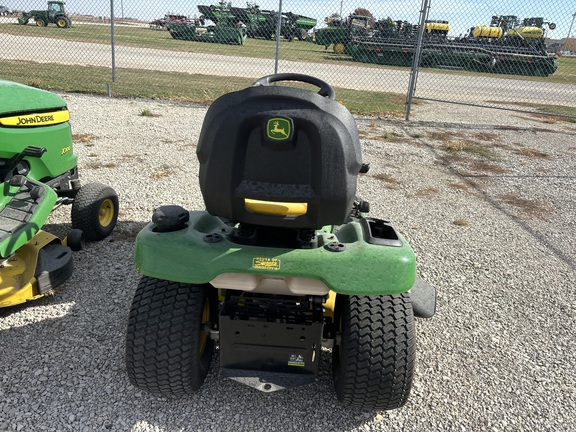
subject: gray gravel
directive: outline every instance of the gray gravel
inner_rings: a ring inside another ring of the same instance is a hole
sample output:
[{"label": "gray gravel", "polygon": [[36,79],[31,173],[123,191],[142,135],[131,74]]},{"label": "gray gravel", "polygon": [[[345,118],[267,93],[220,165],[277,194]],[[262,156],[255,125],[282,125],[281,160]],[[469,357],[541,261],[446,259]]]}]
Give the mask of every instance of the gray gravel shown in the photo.
[{"label": "gray gravel", "polygon": [[[123,356],[125,327],[131,300],[139,277],[132,264],[134,236],[149,219],[155,206],[173,203],[197,210],[203,207],[198,187],[195,148],[205,108],[182,104],[145,100],[121,100],[81,95],[64,95],[71,110],[81,177],[84,182],[98,181],[113,186],[121,198],[120,224],[109,240],[90,244],[75,255],[75,274],[52,295],[16,308],[0,309],[0,431],[229,431],[377,431],[396,430],[419,431],[443,430],[474,431],[569,431],[576,425],[576,360],[574,338],[576,261],[575,224],[576,125],[517,113],[483,111],[445,105],[424,104],[413,108],[413,122],[385,119],[359,119],[365,161],[372,163],[370,172],[359,179],[359,195],[372,203],[372,216],[389,219],[408,239],[418,255],[419,275],[438,288],[438,312],[434,319],[417,321],[418,363],[412,395],[406,407],[391,412],[360,412],[344,408],[337,402],[332,386],[329,354],[322,357],[321,372],[315,385],[267,395],[222,378],[215,366],[199,394],[179,399],[152,396],[132,387],[126,376]],[[55,210],[46,229],[63,236],[70,227],[68,207]],[[160,115],[154,118],[139,115],[144,109]]]}]

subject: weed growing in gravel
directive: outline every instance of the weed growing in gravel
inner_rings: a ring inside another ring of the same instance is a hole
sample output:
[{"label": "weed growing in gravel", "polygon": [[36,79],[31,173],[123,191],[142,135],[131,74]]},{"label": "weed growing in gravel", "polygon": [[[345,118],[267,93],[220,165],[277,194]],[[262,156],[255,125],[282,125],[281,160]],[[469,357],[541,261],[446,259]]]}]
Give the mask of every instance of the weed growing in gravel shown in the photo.
[{"label": "weed growing in gravel", "polygon": [[527,215],[538,218],[545,221],[549,220],[549,217],[553,210],[553,209],[549,203],[542,200],[535,200],[522,198],[516,194],[508,193],[510,194],[502,194],[498,195],[498,198],[507,204],[517,208],[517,209],[521,210],[523,215]]},{"label": "weed growing in gravel", "polygon": [[373,176],[375,178],[386,183],[386,187],[390,189],[396,189],[399,187],[400,183],[395,177],[389,174],[382,173],[378,173]]},{"label": "weed growing in gravel", "polygon": [[529,148],[525,148],[523,149],[519,149],[514,151],[514,153],[523,156],[533,159],[550,159],[550,155],[544,152],[540,151],[536,149]]},{"label": "weed growing in gravel", "polygon": [[469,194],[476,195],[477,193],[470,184],[462,182],[451,182],[447,184],[450,188],[463,191],[464,192]]},{"label": "weed growing in gravel", "polygon": [[470,168],[475,171],[481,173],[503,174],[509,171],[502,166],[482,160],[480,161],[472,161],[470,164]]},{"label": "weed growing in gravel", "polygon": [[162,115],[154,113],[150,110],[148,109],[143,109],[140,113],[139,115],[141,116],[148,117],[159,117]]},{"label": "weed growing in gravel", "polygon": [[153,179],[158,180],[168,177],[176,172],[176,171],[173,167],[169,165],[163,164],[158,169],[152,176]]},{"label": "weed growing in gravel", "polygon": [[424,189],[423,189],[416,192],[415,195],[417,197],[427,198],[431,198],[435,196],[439,193],[438,189],[433,187],[429,187]]},{"label": "weed growing in gravel", "polygon": [[97,138],[92,134],[72,134],[72,139],[74,143],[81,143],[85,145],[87,147],[91,147],[95,145],[93,141]]},{"label": "weed growing in gravel", "polygon": [[493,152],[485,146],[473,141],[467,140],[460,140],[456,141],[448,141],[443,143],[442,147],[445,151],[452,152],[463,152],[474,155],[482,157],[488,159],[493,160],[497,159]]}]

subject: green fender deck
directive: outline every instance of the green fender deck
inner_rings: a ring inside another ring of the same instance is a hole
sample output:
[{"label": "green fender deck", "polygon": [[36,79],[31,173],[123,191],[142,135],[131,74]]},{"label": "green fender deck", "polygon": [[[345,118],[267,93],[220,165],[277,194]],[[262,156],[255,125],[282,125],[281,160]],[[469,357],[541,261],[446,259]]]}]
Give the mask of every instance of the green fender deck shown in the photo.
[{"label": "green fender deck", "polygon": [[[335,293],[351,295],[384,295],[402,293],[412,289],[416,274],[414,253],[404,238],[398,235],[400,245],[394,246],[373,244],[366,241],[362,224],[357,221],[350,222],[331,233],[328,228],[317,231],[320,244],[339,243],[345,246],[343,251],[335,252],[324,246],[313,249],[294,249],[240,245],[229,240],[233,229],[220,219],[202,211],[190,211],[188,227],[172,232],[155,232],[155,224],[149,223],[137,236],[135,248],[135,267],[145,276],[185,283],[201,284],[210,282],[219,275],[225,273],[242,273],[278,277],[301,277],[321,280]],[[211,242],[204,240],[207,235],[212,239],[221,237],[220,241]]]},{"label": "green fender deck", "polygon": [[25,186],[20,187],[10,185],[9,182],[4,182],[2,186],[4,192],[0,197],[0,256],[5,258],[9,256],[26,243],[38,232],[45,222],[52,210],[57,199],[57,195],[54,191],[43,183],[28,180],[29,186],[39,188],[45,191],[39,198],[32,197],[29,189]]}]

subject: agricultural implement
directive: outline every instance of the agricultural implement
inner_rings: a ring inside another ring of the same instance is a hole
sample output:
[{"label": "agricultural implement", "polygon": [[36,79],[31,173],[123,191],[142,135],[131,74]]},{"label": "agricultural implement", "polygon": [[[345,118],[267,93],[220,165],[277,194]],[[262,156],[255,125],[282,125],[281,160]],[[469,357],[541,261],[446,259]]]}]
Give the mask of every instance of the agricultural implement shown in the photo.
[{"label": "agricultural implement", "polygon": [[[478,26],[471,28],[467,37],[453,38],[448,37],[449,27],[448,21],[426,21],[422,39],[420,66],[457,69],[508,74],[547,76],[554,73],[558,66],[555,56],[547,53],[544,41],[544,24],[548,24],[550,29],[554,29],[556,24],[544,22],[543,18],[527,18],[521,22],[514,16],[493,16],[490,26]],[[377,22],[370,35],[355,37],[346,45],[346,52],[353,60],[370,63],[405,66],[411,66],[416,52],[416,44],[419,26],[403,21],[394,21],[388,19]]]},{"label": "agricultural implement", "polygon": [[[81,185],[78,174],[77,157],[74,153],[68,112],[65,101],[55,94],[7,81],[0,81],[0,179],[3,183],[0,195],[0,307],[13,306],[45,295],[69,278],[73,269],[72,250],[80,250],[84,240],[100,240],[110,235],[116,224],[118,213],[118,197],[112,188],[99,183]],[[71,206],[72,232],[63,240],[43,230],[43,226],[54,207],[67,204]]]},{"label": "agricultural implement", "polygon": [[168,28],[171,36],[175,39],[191,41],[208,42],[226,44],[231,44],[244,45],[247,38],[246,29],[242,24],[232,20],[221,20],[217,23],[213,25],[202,25],[199,20],[195,20],[191,23],[171,23]]},{"label": "agricultural implement", "polygon": [[48,1],[48,6],[47,10],[34,10],[25,13],[20,17],[18,19],[18,24],[25,25],[32,19],[35,21],[35,25],[39,27],[45,27],[49,24],[54,24],[59,28],[67,28],[71,27],[71,20],[66,13],[64,8],[65,2],[52,0],[54,1]]},{"label": "agricultural implement", "polygon": [[322,45],[327,49],[332,45],[334,53],[339,54],[345,53],[346,47],[355,37],[368,36],[369,24],[372,17],[357,15],[350,15],[345,19],[333,17],[329,17],[324,20],[328,27],[314,30],[312,39],[315,44]]},{"label": "agricultural implement", "polygon": [[194,22],[190,18],[184,15],[174,14],[166,14],[163,18],[157,19],[150,22],[149,25],[150,28],[156,30],[168,30],[171,24],[191,24]]},{"label": "agricultural implement", "polygon": [[[334,90],[326,83],[314,77],[296,74],[279,74],[261,78],[246,89],[221,96],[210,107],[204,120],[196,152],[200,166],[199,180],[206,210],[187,210],[179,206],[161,206],[154,211],[151,222],[136,237],[134,262],[142,277],[134,295],[127,326],[125,359],[128,377],[135,386],[159,395],[178,396],[197,391],[204,383],[217,342],[222,376],[266,392],[313,383],[324,355],[323,347],[331,349],[334,383],[338,399],[348,406],[364,409],[391,409],[401,407],[409,397],[415,365],[415,338],[414,317],[431,317],[435,311],[435,289],[416,277],[415,256],[407,241],[385,220],[366,216],[370,204],[355,196],[357,177],[369,167],[362,163],[358,131],[351,113],[335,99]],[[300,81],[320,88],[317,93],[293,87],[271,85],[281,81]]]},{"label": "agricultural implement", "polygon": [[[220,2],[219,6],[212,5],[208,6],[202,5],[198,6],[199,11],[207,19],[217,22],[229,13],[246,26],[248,37],[270,39],[276,34],[278,22],[278,12],[260,9],[258,5],[248,2],[246,8],[232,7],[225,2]],[[290,41],[295,39],[304,40],[308,37],[308,33],[317,23],[316,19],[297,14],[291,12],[287,12],[281,15],[281,36]]]},{"label": "agricultural implement", "polygon": [[[234,16],[225,2],[221,2],[220,7],[212,7],[212,18],[208,18],[202,14],[200,18],[194,19],[187,23],[171,23],[168,27],[169,32],[174,39],[193,41],[209,42],[225,44],[231,44],[244,45],[247,38],[247,30],[245,25]],[[215,24],[207,25],[206,20],[208,19]],[[197,7],[202,11],[202,6]]]}]

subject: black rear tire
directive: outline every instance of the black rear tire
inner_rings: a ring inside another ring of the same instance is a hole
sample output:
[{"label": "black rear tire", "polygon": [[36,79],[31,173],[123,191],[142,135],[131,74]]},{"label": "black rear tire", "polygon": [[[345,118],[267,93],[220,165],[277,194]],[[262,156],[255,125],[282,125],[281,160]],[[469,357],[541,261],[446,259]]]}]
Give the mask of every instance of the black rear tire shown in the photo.
[{"label": "black rear tire", "polygon": [[119,209],[118,197],[115,191],[111,187],[98,183],[90,183],[81,187],[75,196],[71,212],[72,228],[83,230],[86,240],[91,241],[97,241],[102,240],[110,235],[116,226]]},{"label": "black rear tire", "polygon": [[126,339],[126,367],[130,381],[137,387],[155,394],[178,396],[195,392],[201,387],[209,370],[214,347],[214,342],[207,335],[204,328],[207,323],[215,320],[217,313],[217,291],[208,284],[200,285],[186,284],[146,277],[142,277],[136,291],[129,316]]},{"label": "black rear tire", "polygon": [[351,407],[367,410],[386,410],[398,408],[406,403],[411,389],[415,360],[415,339],[414,318],[409,293],[385,296],[345,296],[337,300],[336,321],[340,326],[341,338],[339,344],[334,346],[332,354],[334,383],[338,400]]}]

